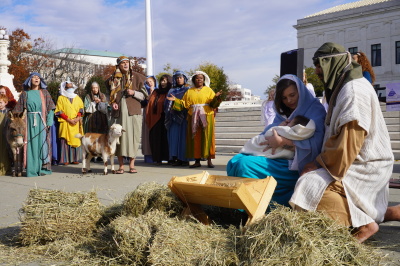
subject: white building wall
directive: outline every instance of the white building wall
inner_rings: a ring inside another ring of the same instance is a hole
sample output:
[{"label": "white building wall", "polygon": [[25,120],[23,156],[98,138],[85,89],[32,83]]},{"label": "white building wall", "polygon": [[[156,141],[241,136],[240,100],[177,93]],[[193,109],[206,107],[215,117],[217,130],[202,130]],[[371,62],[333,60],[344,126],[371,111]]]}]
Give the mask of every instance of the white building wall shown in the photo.
[{"label": "white building wall", "polygon": [[395,0],[380,3],[322,15],[300,19],[295,27],[297,30],[298,48],[304,48],[304,65],[307,67],[313,66],[312,58],[316,50],[325,42],[333,42],[341,44],[347,49],[351,47],[358,47],[358,51],[364,51],[370,60],[371,56],[371,45],[376,44],[381,44],[381,55],[382,65],[374,67],[376,78],[375,84],[379,84],[383,88],[387,83],[400,82],[400,64],[395,64],[395,42],[400,40],[400,1]]}]

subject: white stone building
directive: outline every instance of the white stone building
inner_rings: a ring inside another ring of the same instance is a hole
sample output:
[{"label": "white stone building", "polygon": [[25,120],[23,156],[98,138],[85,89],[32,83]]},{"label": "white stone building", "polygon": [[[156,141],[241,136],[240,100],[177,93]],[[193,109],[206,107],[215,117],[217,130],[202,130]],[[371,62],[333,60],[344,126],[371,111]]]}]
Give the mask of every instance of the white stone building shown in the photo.
[{"label": "white stone building", "polygon": [[[252,99],[252,97],[251,90],[246,88],[242,88],[242,86],[238,84],[234,84],[229,86],[229,90],[234,91],[240,92],[241,96],[236,99],[237,100],[244,101],[251,101]],[[231,99],[234,100],[235,100],[235,99]]]},{"label": "white stone building", "polygon": [[314,53],[324,42],[334,42],[342,45],[351,52],[363,51],[368,57],[373,67],[376,77],[375,85],[385,87],[387,83],[400,82],[400,0],[363,0],[355,2],[337,6],[319,12],[298,20],[294,26],[297,30],[298,48],[304,48],[304,65],[307,67],[313,66],[312,59]]},{"label": "white stone building", "polygon": [[[80,87],[83,88],[91,77],[99,70],[104,67],[111,65],[116,65],[117,58],[125,54],[105,51],[70,48],[62,48],[64,49],[52,50],[34,50],[28,55],[33,61],[34,59],[40,57],[46,58],[50,63],[44,65],[46,66],[38,70],[45,79],[58,80],[64,80],[68,77]],[[140,65],[144,68],[145,68],[145,65]]]}]

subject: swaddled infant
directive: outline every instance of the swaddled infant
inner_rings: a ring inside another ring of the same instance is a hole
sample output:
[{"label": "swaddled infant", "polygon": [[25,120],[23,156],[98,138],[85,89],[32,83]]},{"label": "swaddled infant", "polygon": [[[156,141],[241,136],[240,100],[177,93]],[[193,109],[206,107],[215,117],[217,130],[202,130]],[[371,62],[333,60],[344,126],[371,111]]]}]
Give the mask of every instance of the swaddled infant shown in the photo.
[{"label": "swaddled infant", "polygon": [[264,134],[258,135],[249,140],[244,146],[239,153],[250,154],[256,156],[264,156],[273,159],[277,158],[286,159],[293,159],[295,153],[293,151],[279,147],[275,150],[275,154],[272,154],[272,148],[265,151],[262,151],[267,147],[264,145],[260,145],[260,143],[265,142],[265,137],[273,135],[273,130],[276,130],[277,134],[288,139],[293,140],[304,140],[312,137],[315,131],[315,125],[314,121],[303,116],[298,116],[294,117],[287,125],[281,125],[272,127]]}]

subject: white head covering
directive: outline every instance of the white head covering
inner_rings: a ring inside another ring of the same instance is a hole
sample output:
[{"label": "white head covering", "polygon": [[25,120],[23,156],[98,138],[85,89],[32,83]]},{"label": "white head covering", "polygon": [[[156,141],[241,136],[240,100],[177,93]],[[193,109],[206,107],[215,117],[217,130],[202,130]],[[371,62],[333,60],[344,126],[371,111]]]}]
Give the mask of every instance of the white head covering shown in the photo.
[{"label": "white head covering", "polygon": [[194,85],[192,81],[192,78],[197,75],[200,74],[201,74],[205,77],[204,84],[205,82],[205,86],[209,87],[210,85],[210,79],[209,77],[205,72],[201,71],[194,71],[196,72],[192,75],[188,81],[188,84],[192,87],[194,87]]},{"label": "white head covering", "polygon": [[60,88],[60,94],[68,98],[70,98],[72,99],[76,97],[78,95],[73,92],[72,93],[67,91],[65,88],[66,86],[66,84],[72,84],[73,86],[74,92],[77,88],[68,78],[68,80],[61,83]]}]

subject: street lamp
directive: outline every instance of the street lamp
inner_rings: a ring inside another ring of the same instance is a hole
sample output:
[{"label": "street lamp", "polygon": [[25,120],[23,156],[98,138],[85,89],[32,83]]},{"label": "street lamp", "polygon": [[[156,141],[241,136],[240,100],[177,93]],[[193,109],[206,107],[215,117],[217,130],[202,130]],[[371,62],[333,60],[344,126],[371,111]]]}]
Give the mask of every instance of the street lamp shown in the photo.
[{"label": "street lamp", "polygon": [[0,85],[6,86],[10,89],[13,94],[15,99],[17,100],[19,96],[19,95],[15,88],[13,84],[13,80],[14,76],[8,73],[8,68],[11,64],[11,63],[8,59],[9,50],[8,49],[10,44],[9,37],[4,29],[1,29],[0,32]]},{"label": "street lamp", "polygon": [[0,30],[0,40],[9,40],[9,35],[7,35],[5,30]]}]

